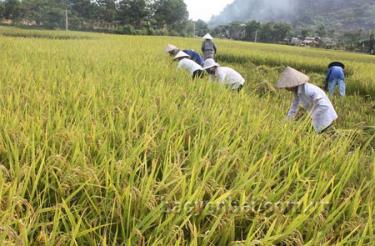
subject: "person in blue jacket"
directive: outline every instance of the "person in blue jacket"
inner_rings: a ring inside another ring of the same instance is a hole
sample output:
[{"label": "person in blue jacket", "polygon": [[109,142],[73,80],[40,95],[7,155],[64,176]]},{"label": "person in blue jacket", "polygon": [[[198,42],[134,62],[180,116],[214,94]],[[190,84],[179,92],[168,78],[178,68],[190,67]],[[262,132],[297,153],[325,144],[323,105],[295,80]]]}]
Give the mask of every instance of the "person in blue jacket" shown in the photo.
[{"label": "person in blue jacket", "polygon": [[329,66],[327,74],[326,79],[325,89],[328,91],[331,96],[333,96],[335,91],[336,86],[338,86],[340,96],[344,97],[346,93],[345,74],[345,65],[340,62],[332,62]]},{"label": "person in blue jacket", "polygon": [[204,61],[203,57],[201,57],[198,53],[193,50],[190,50],[186,49],[182,51],[184,52],[190,56],[192,60],[196,62],[197,63],[202,66],[204,65]]},{"label": "person in blue jacket", "polygon": [[[181,50],[190,56],[190,59],[194,61],[198,64],[202,66],[204,65],[204,61],[203,57],[198,54],[198,53],[193,50],[189,49],[188,49]],[[174,57],[180,50],[180,49],[173,45],[169,44],[168,44],[165,50],[168,53],[172,56]]]}]

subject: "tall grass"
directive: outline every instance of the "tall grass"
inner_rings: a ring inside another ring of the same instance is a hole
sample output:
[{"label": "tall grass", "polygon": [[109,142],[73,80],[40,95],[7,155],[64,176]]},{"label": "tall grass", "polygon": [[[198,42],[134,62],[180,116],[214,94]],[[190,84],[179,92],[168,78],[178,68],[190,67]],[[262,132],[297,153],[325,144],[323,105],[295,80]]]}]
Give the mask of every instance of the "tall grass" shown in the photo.
[{"label": "tall grass", "polygon": [[[173,42],[182,47],[198,47],[200,40],[100,35],[100,39],[80,40],[55,40],[0,37],[1,52],[0,81],[0,241],[5,244],[80,245],[148,244],[157,245],[183,244],[200,245],[257,245],[265,244],[294,245],[371,244],[374,239],[374,145],[371,129],[375,122],[371,101],[352,94],[345,101],[334,99],[341,117],[336,135],[316,135],[311,128],[309,119],[305,118],[296,123],[286,122],[284,116],[291,99],[288,93],[260,93],[259,84],[265,80],[271,83],[277,76],[279,68],[234,65],[248,80],[245,90],[238,95],[205,79],[192,82],[187,74],[176,71],[175,66],[162,52],[166,42]],[[240,43],[218,42],[223,50],[242,50]]]},{"label": "tall grass", "polygon": [[[348,53],[341,51],[337,51],[308,48],[302,48],[286,46],[270,45],[248,43],[232,42],[224,41],[224,46],[217,58],[225,62],[241,64],[250,62],[256,65],[279,66],[291,66],[311,75],[316,73],[325,74],[329,63],[336,60],[343,61],[346,65],[346,72],[349,91],[360,94],[375,97],[375,91],[373,86],[375,82],[375,75],[372,70],[372,65],[375,61],[375,57],[370,55]],[[322,84],[325,78],[323,75],[320,79],[319,84]]]}]

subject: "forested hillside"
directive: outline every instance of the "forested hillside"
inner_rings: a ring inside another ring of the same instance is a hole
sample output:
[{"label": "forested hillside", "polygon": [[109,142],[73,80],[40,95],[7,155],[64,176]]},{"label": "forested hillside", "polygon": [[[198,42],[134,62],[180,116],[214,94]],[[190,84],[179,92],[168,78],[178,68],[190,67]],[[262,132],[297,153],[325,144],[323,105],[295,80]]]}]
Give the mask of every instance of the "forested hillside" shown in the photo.
[{"label": "forested hillside", "polygon": [[235,21],[246,21],[250,20],[271,21],[286,21],[298,27],[310,26],[323,24],[329,26],[337,30],[348,30],[361,29],[366,30],[375,28],[375,0],[333,0],[329,1],[323,0],[316,0],[314,1],[306,0],[235,0],[232,4],[228,5],[220,15],[213,18],[210,23],[212,25],[226,24]]}]

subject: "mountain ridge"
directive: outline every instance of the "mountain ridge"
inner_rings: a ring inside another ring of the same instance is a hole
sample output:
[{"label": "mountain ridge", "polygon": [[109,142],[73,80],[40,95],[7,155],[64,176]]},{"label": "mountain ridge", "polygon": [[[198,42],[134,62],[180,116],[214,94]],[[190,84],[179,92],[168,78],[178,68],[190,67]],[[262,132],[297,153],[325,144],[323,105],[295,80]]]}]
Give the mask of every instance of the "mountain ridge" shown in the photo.
[{"label": "mountain ridge", "polygon": [[354,30],[363,29],[367,30],[375,29],[375,0],[333,0],[329,1],[323,0],[235,0],[233,3],[228,5],[218,16],[214,16],[209,22],[210,26],[216,26],[236,21],[244,22],[254,20],[264,22],[268,21],[283,22],[289,23],[298,28],[321,25],[329,26],[335,30]]}]

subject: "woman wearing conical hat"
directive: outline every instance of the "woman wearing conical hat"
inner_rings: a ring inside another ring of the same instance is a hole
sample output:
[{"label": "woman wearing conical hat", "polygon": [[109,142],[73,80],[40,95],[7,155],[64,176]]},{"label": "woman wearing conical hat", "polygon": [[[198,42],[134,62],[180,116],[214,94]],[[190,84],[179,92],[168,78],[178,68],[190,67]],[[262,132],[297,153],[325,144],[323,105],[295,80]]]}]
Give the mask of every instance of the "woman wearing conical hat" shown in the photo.
[{"label": "woman wearing conical hat", "polygon": [[312,123],[314,128],[317,133],[321,133],[329,128],[338,117],[336,112],[331,102],[324,91],[318,87],[308,82],[309,82],[309,77],[306,75],[288,66],[282,74],[276,86],[279,88],[283,88],[294,93],[295,98],[290,109],[288,113],[288,118],[294,119],[298,111],[299,106],[301,106],[310,113],[312,119]]},{"label": "woman wearing conical hat", "polygon": [[204,55],[204,60],[210,59],[214,59],[217,51],[217,49],[214,43],[213,42],[213,38],[208,32],[203,38],[202,48],[201,49]]},{"label": "woman wearing conical hat", "polygon": [[200,65],[193,61],[189,55],[182,51],[179,51],[175,57],[174,56],[174,60],[178,61],[178,65],[177,68],[180,69],[187,70],[185,71],[189,72],[192,77],[192,79],[203,78],[205,75],[205,73],[203,69]]},{"label": "woman wearing conical hat", "polygon": [[214,61],[215,60],[210,58],[205,61],[203,68],[205,70],[211,75],[212,79],[217,81],[220,83],[225,85],[233,90],[237,91],[238,92],[242,89],[244,84],[245,84],[245,80],[240,73],[239,73],[233,69],[228,67],[223,67]]},{"label": "woman wearing conical hat", "polygon": [[[202,56],[193,50],[191,49],[183,49],[182,51],[189,55],[191,60],[195,61],[198,64],[202,66],[204,65],[204,60]],[[168,44],[165,49],[165,52],[169,54],[170,56],[174,57],[179,53],[177,52],[181,51],[179,48],[174,45],[170,44]]]}]

